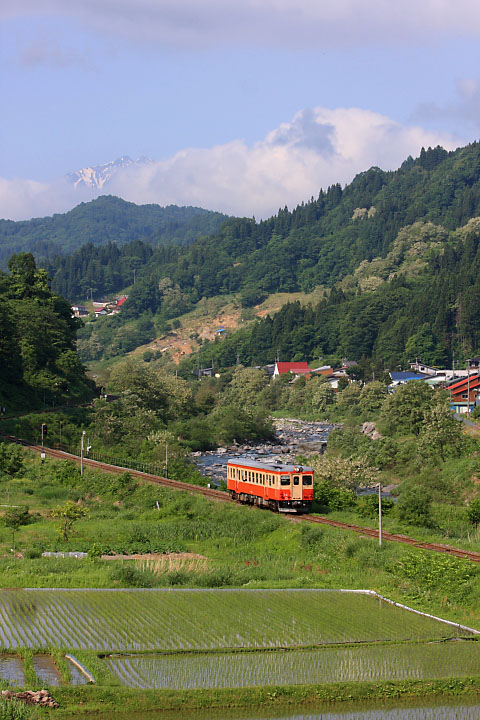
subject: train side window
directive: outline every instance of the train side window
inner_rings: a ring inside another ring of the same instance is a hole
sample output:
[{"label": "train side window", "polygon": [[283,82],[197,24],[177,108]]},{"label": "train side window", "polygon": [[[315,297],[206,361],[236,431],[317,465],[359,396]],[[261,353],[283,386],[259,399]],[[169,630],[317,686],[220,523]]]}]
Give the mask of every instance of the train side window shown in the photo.
[{"label": "train side window", "polygon": [[255,473],[255,482],[258,483],[259,481],[258,473],[259,472]]},{"label": "train side window", "polygon": [[290,477],[288,476],[281,476],[280,481],[281,486],[289,486],[290,484]]},{"label": "train side window", "polygon": [[294,485],[298,486],[300,483],[300,477],[298,476],[294,476],[293,481]]},{"label": "train side window", "polygon": [[306,486],[311,486],[312,484],[312,476],[310,475],[304,475],[303,478],[303,485]]}]

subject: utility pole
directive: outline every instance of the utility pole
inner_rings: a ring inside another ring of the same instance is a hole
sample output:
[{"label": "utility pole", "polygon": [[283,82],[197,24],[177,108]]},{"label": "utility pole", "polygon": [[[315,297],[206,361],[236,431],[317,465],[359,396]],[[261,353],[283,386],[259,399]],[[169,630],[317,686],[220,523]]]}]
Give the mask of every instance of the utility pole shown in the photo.
[{"label": "utility pole", "polygon": [[47,425],[44,423],[42,423],[41,428],[41,441],[42,449],[44,446],[44,437],[47,433]]},{"label": "utility pole", "polygon": [[59,424],[59,440],[60,450],[62,447],[62,422],[60,419]]},{"label": "utility pole", "polygon": [[379,518],[379,545],[381,548],[382,544],[382,486],[380,482],[378,485],[378,496]]},{"label": "utility pole", "polygon": [[166,443],[165,454],[165,468],[166,478],[168,478],[168,443]]},{"label": "utility pole", "polygon": [[470,362],[471,362],[468,358],[467,363],[467,412],[468,416],[470,413]]},{"label": "utility pole", "polygon": [[86,431],[82,431],[81,442],[81,475],[85,474],[84,473],[84,443],[85,439]]}]

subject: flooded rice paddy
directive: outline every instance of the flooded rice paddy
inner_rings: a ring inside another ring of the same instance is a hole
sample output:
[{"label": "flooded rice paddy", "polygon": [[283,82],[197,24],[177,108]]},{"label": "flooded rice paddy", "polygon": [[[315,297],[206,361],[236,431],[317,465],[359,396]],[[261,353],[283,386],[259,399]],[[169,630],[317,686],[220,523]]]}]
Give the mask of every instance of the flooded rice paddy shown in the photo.
[{"label": "flooded rice paddy", "polygon": [[37,677],[43,685],[55,686],[59,686],[63,684],[62,676],[57,666],[50,655],[36,655],[33,659],[34,669]]},{"label": "flooded rice paddy", "polygon": [[[23,659],[17,656],[4,654],[0,656],[0,680],[13,687],[24,687],[26,684],[26,678]],[[59,669],[51,656],[46,655],[35,655],[33,658],[33,664],[38,684],[44,686],[58,686],[63,684],[62,676]]]},{"label": "flooded rice paddy", "polygon": [[0,679],[12,686],[24,686],[26,681],[24,670],[23,660],[19,657],[7,655],[0,656]]},{"label": "flooded rice paddy", "polygon": [[102,651],[216,650],[238,648],[308,647],[327,644],[382,641],[390,642],[444,639],[467,634],[453,626],[400,609],[372,596],[336,591],[302,590],[55,590],[0,590],[0,645],[8,649],[23,647],[44,648],[51,646]]},{"label": "flooded rice paddy", "polygon": [[[382,703],[342,704],[341,707],[324,706],[320,709],[299,709],[291,708],[283,712],[276,710],[231,710],[189,711],[188,715],[178,711],[173,714],[169,712],[157,712],[128,715],[132,720],[478,720],[480,716],[480,704],[477,697],[457,699],[453,698],[439,702],[422,700],[404,701],[392,700]],[[107,716],[99,715],[96,720],[107,720]]]},{"label": "flooded rice paddy", "polygon": [[419,643],[413,644],[334,648],[304,651],[237,653],[117,656],[105,659],[109,666],[125,685],[140,688],[166,688],[173,689],[218,688],[350,682],[368,682],[425,679],[434,679],[480,675],[480,643],[465,641],[442,643]]}]

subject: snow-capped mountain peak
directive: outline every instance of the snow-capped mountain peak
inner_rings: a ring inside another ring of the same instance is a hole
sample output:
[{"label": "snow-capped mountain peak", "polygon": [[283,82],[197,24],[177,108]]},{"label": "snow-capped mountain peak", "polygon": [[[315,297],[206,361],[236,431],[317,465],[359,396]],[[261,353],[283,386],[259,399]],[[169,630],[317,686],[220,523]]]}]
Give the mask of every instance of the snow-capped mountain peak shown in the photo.
[{"label": "snow-capped mountain peak", "polygon": [[129,156],[121,156],[115,160],[101,165],[83,168],[75,172],[67,174],[67,178],[76,188],[83,187],[87,187],[93,189],[103,189],[114,175],[124,169],[136,165],[144,165],[153,161],[146,157],[141,157],[136,160],[132,160]]}]

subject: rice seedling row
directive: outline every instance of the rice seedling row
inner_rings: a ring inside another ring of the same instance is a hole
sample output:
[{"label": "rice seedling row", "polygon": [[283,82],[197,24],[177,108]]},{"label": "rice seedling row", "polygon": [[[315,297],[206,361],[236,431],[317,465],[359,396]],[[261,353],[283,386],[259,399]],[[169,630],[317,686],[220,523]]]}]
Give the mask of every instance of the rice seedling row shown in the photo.
[{"label": "rice seedling row", "polygon": [[199,650],[230,648],[259,648],[292,647],[355,642],[421,640],[454,637],[460,633],[455,627],[396,608],[372,596],[334,592],[274,590],[256,591],[150,591],[0,590],[0,637],[5,647],[11,648],[55,645],[61,647],[102,651]]},{"label": "rice seedling row", "polygon": [[123,683],[133,687],[179,689],[240,687],[364,681],[368,682],[423,679],[436,679],[480,675],[480,642],[460,641],[365,647],[325,648],[317,650],[304,650],[245,653],[225,653],[193,655],[146,655],[111,657],[104,660]]}]

